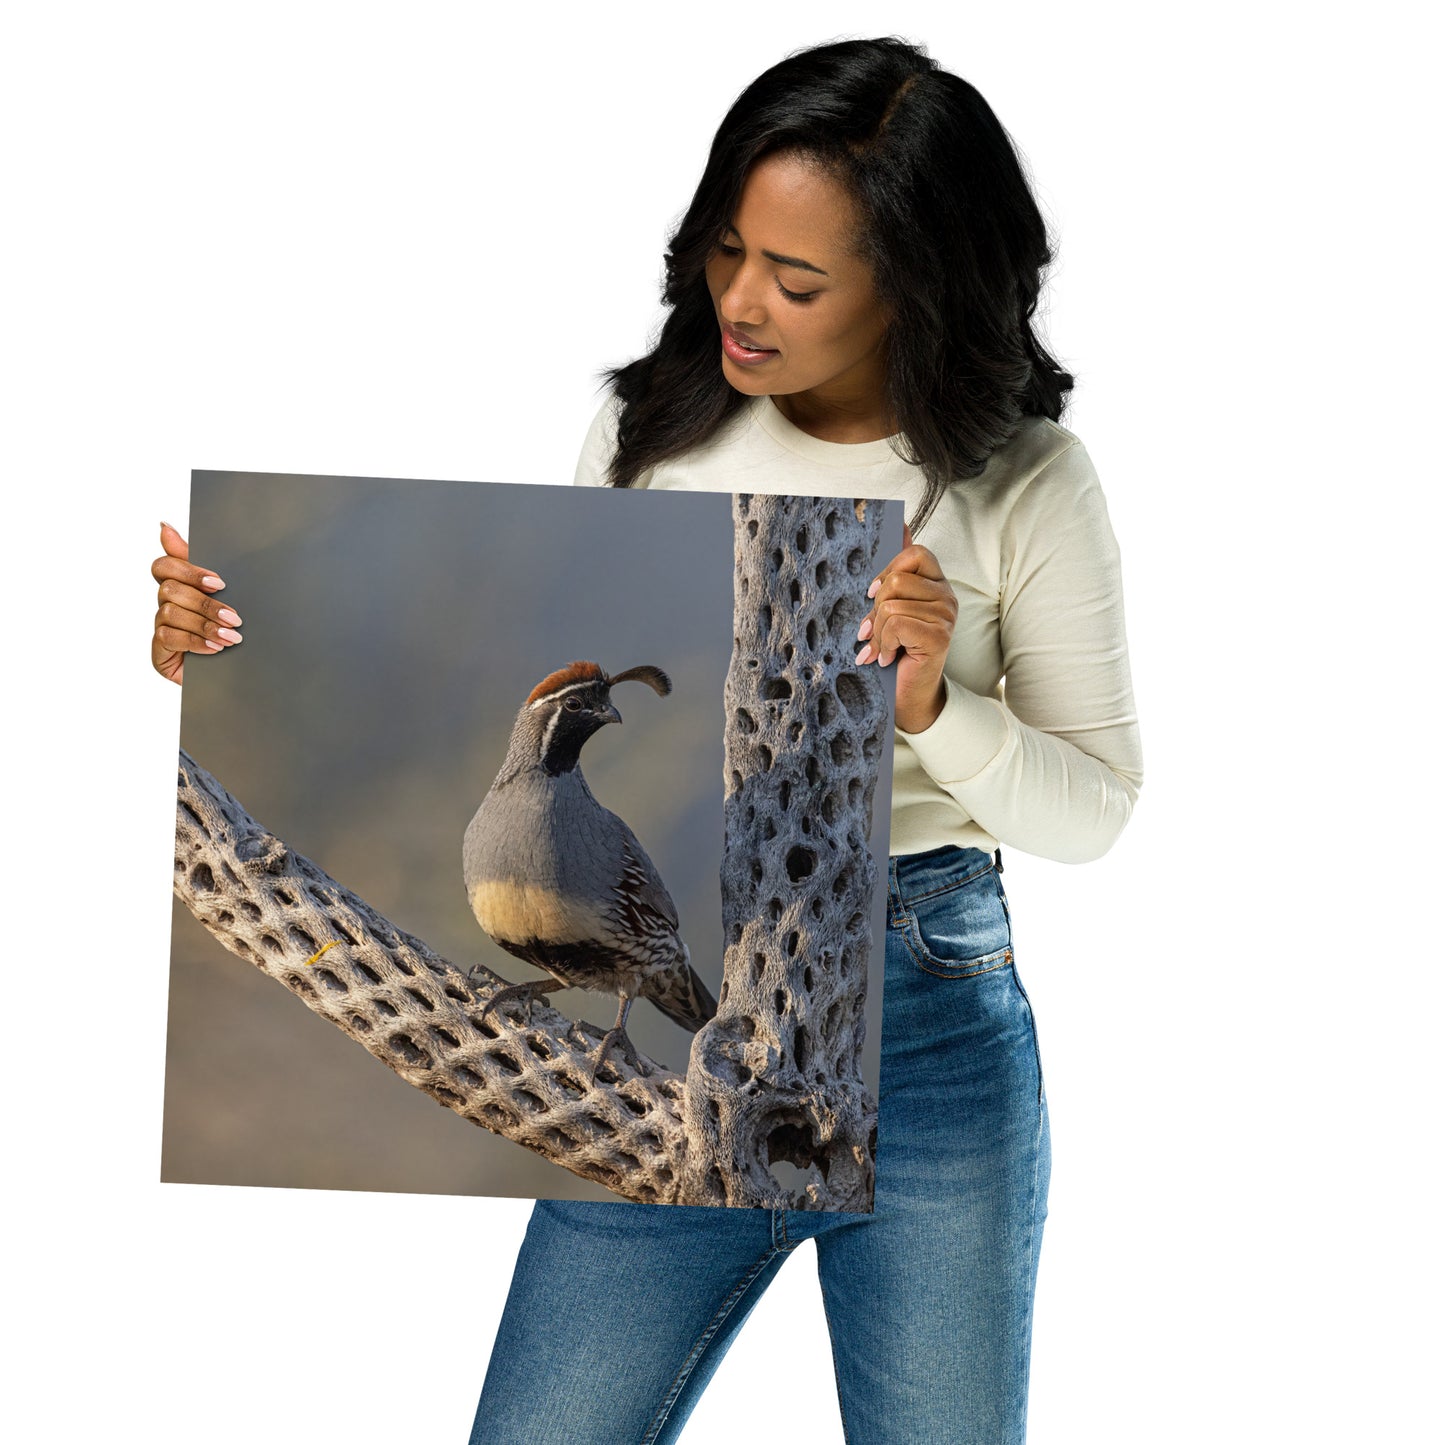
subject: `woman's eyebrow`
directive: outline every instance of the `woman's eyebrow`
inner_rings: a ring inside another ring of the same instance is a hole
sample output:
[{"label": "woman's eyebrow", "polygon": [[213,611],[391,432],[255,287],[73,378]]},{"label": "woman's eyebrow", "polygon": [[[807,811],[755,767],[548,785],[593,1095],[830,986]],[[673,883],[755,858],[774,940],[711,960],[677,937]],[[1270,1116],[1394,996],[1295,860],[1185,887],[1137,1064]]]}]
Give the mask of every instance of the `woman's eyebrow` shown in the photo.
[{"label": "woman's eyebrow", "polygon": [[[768,250],[763,250],[761,254],[775,263],[802,270],[825,277],[829,275],[825,270],[801,258],[787,256]],[[736,236],[741,240],[741,236],[734,225],[729,225],[724,228],[725,234],[729,233]]]},{"label": "woman's eyebrow", "polygon": [[810,272],[826,277],[828,273],[824,270],[803,259],[785,256],[765,250],[761,253],[768,259],[778,264]]}]

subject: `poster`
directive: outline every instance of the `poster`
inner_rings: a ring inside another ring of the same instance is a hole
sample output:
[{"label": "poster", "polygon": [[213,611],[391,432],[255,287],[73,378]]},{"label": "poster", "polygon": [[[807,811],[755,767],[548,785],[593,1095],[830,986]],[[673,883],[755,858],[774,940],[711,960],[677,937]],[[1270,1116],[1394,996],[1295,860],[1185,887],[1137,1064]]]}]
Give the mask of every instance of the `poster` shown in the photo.
[{"label": "poster", "polygon": [[224,600],[244,617],[244,642],[188,668],[183,703],[162,1177],[165,1181],[863,1210],[872,1206],[893,692],[878,671],[851,667],[868,582],[902,536],[901,503],[198,471],[193,478],[191,555],[225,578]]}]

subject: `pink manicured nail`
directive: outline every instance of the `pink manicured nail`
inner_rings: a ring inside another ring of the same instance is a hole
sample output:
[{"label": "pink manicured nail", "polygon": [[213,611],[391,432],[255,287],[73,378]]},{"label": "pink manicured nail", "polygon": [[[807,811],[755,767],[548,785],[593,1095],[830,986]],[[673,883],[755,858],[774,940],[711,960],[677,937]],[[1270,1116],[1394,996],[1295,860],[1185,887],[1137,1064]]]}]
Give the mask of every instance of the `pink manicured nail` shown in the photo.
[{"label": "pink manicured nail", "polygon": [[864,619],[857,635],[857,640],[862,641],[868,638],[872,630],[872,620],[870,616]]},{"label": "pink manicured nail", "polygon": [[872,650],[871,644],[863,647],[855,657],[855,665],[862,665],[867,659]]},{"label": "pink manicured nail", "polygon": [[881,578],[877,578],[871,584],[866,595],[870,599],[874,597],[878,591],[881,585]]},{"label": "pink manicured nail", "polygon": [[219,590],[225,586],[224,582],[218,577],[208,574],[201,579],[201,586],[205,587],[212,590]]},{"label": "pink manicured nail", "polygon": [[209,650],[216,651],[223,650],[224,644],[207,638],[204,642],[205,647]]},{"label": "pink manicured nail", "polygon": [[240,643],[242,639],[241,633],[229,628],[221,628],[217,635],[226,643],[231,644]]},{"label": "pink manicured nail", "polygon": [[223,623],[232,626],[240,626],[242,622],[241,618],[234,610],[227,607],[222,607],[218,613],[218,619]]}]

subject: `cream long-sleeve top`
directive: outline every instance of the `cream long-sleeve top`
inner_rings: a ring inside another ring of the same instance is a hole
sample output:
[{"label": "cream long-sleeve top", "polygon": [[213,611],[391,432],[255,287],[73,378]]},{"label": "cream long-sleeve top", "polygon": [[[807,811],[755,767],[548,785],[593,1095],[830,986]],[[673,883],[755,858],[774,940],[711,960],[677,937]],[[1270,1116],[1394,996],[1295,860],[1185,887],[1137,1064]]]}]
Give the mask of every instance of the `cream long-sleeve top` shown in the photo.
[{"label": "cream long-sleeve top", "polygon": [[[1142,782],[1142,757],[1127,654],[1119,552],[1098,478],[1083,445],[1070,432],[1047,419],[1027,418],[1014,438],[994,452],[981,476],[952,485],[914,540],[934,552],[958,599],[958,614],[944,668],[945,708],[932,725],[918,733],[895,730],[890,854],[917,853],[947,844],[991,850],[999,843],[1056,860],[1081,863],[1104,855],[1125,826]],[[690,490],[902,499],[910,516],[924,495],[920,470],[900,459],[887,440],[849,445],[818,440],[790,423],[768,396],[753,398],[705,444],[648,471],[634,486]],[[575,474],[577,485],[604,485],[616,444],[617,401],[609,397],[589,429]]]}]

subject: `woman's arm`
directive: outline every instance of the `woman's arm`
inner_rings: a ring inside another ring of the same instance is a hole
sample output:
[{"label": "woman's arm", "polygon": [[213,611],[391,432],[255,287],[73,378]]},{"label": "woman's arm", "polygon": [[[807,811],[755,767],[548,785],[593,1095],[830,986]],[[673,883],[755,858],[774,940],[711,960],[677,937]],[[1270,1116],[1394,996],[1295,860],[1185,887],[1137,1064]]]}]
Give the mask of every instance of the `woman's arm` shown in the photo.
[{"label": "woman's arm", "polygon": [[945,676],[947,699],[941,716],[923,732],[904,735],[927,773],[1000,842],[1062,862],[1086,862],[1102,856],[1124,829],[1142,783],[1142,757],[1127,654],[1119,554],[1096,473],[1082,445],[1075,442],[1032,477],[1017,497],[1002,528],[1000,636],[1004,667],[1003,701],[975,694]]}]

